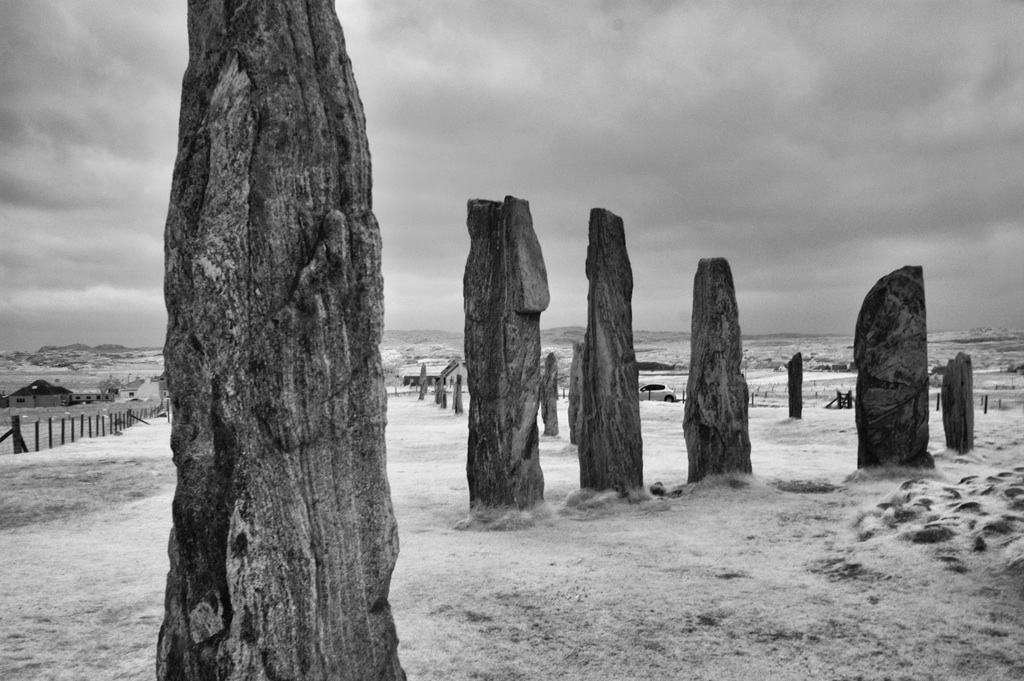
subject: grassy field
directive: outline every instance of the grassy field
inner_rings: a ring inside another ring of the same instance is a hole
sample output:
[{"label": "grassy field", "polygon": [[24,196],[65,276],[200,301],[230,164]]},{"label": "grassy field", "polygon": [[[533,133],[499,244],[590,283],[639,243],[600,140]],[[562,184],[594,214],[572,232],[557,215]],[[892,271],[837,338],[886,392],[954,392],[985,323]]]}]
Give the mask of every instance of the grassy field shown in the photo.
[{"label": "grassy field", "polygon": [[[389,403],[388,468],[402,545],[390,595],[409,679],[510,681],[532,679],[1004,679],[1024,679],[1024,574],[1013,563],[1024,515],[1006,491],[1024,477],[1024,413],[1008,410],[976,415],[977,450],[962,458],[942,450],[941,416],[932,411],[931,434],[939,469],[928,478],[900,490],[907,478],[855,475],[856,439],[853,411],[826,410],[808,402],[800,422],[785,418],[783,375],[750,379],[761,397],[749,413],[754,474],[684,486],[677,498],[629,504],[605,495],[579,499],[576,448],[568,443],[564,400],[560,402],[562,435],[540,441],[547,504],[504,524],[520,529],[497,532],[468,517],[465,471],[466,419],[408,395],[393,396]],[[168,443],[170,428],[163,419],[115,437],[80,442],[48,452],[0,459],[0,679],[153,679],[156,638],[161,619],[174,474]],[[676,488],[687,479],[681,404],[642,403],[645,481]],[[949,537],[934,543],[915,543],[914,536],[929,523],[951,527]],[[961,480],[971,475],[1002,481],[983,488]],[[987,531],[989,520],[1002,520],[1002,532]],[[927,512],[919,507],[924,494],[931,495]],[[974,550],[981,535],[987,550]]]}]

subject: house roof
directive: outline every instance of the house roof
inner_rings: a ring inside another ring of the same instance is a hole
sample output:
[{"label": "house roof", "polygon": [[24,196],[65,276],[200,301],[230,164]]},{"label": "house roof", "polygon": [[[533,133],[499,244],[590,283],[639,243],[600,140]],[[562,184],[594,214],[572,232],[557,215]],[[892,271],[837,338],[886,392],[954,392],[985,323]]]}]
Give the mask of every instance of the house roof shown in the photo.
[{"label": "house roof", "polygon": [[450,362],[442,371],[440,375],[443,378],[445,378],[455,371],[465,363],[460,359],[455,359]]},{"label": "house roof", "polygon": [[[434,363],[436,364],[426,363],[427,369],[427,376],[435,378],[438,377],[447,366],[446,364]],[[401,376],[412,376],[417,377],[421,375],[421,365],[406,365],[401,370]]]},{"label": "house roof", "polygon": [[44,380],[40,379],[33,382],[27,386],[19,389],[7,397],[38,396],[48,396],[68,394],[72,394],[72,391],[62,386],[56,386]]}]

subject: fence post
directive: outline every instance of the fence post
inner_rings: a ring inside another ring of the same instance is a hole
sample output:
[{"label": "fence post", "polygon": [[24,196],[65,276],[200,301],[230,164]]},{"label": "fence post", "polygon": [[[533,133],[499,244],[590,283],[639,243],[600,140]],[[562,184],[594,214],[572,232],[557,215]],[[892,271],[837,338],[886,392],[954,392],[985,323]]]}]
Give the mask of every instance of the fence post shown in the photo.
[{"label": "fence post", "polygon": [[61,417],[61,445],[65,445],[65,421],[64,417]]},{"label": "fence post", "polygon": [[35,440],[35,452],[39,452],[40,427],[40,422],[37,417],[34,428]]},{"label": "fence post", "polygon": [[48,417],[48,448],[51,449],[53,448],[53,434],[52,421],[52,417]]},{"label": "fence post", "polygon": [[988,395],[984,395],[984,402],[983,413],[987,415],[988,407]]},{"label": "fence post", "polygon": [[22,446],[21,425],[21,415],[12,415],[11,420],[12,436],[13,440],[14,454],[19,454],[24,453]]},{"label": "fence post", "polygon": [[92,438],[93,436],[93,418],[91,414],[88,420],[88,429],[89,437]]},{"label": "fence post", "polygon": [[938,393],[936,397],[936,412],[940,411],[941,403],[941,393]]},{"label": "fence post", "polygon": [[84,439],[85,435],[85,417],[84,412],[80,416],[80,422],[79,435],[80,439]]}]

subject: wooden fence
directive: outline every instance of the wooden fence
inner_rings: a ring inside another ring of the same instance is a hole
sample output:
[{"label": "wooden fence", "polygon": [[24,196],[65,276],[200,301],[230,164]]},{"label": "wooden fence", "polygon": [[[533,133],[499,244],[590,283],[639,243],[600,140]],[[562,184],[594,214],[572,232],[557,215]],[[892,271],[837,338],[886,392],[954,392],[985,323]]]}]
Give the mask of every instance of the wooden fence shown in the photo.
[{"label": "wooden fence", "polygon": [[83,412],[73,415],[67,412],[59,417],[29,414],[13,414],[7,427],[0,426],[0,455],[38,452],[85,439],[119,434],[128,428],[139,423],[147,423],[149,419],[165,412],[163,403],[158,405],[124,408],[116,411],[89,413]]}]

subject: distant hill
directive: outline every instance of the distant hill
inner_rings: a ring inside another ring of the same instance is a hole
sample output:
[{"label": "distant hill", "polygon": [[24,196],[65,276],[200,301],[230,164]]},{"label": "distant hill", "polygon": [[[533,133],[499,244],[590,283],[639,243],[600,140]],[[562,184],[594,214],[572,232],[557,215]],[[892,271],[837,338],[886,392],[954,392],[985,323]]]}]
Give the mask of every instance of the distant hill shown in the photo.
[{"label": "distant hill", "polygon": [[463,340],[463,333],[438,330],[392,330],[386,329],[383,334],[382,345],[404,345],[417,344],[456,343],[461,344]]},{"label": "distant hill", "polygon": [[60,346],[43,346],[33,354],[78,352],[90,352],[101,354],[132,352],[146,352],[163,349],[158,347],[143,347],[131,348],[118,344],[102,344],[92,347],[79,343]]},{"label": "distant hill", "polygon": [[92,347],[79,343],[62,346],[43,346],[38,350],[36,354],[56,352],[84,352],[91,351]]}]

